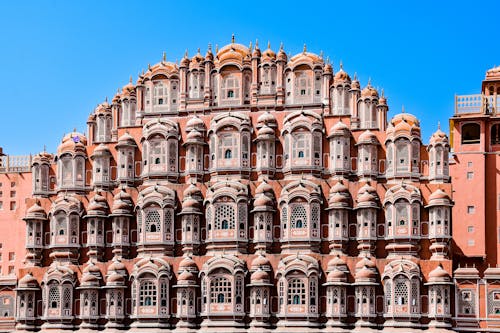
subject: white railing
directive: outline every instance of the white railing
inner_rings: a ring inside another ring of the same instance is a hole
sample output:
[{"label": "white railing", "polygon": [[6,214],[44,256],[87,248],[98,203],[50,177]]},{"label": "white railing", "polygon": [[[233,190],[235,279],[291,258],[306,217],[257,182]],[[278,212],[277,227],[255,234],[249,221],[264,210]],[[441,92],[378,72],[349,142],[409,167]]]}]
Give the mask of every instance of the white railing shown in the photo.
[{"label": "white railing", "polygon": [[26,172],[30,171],[31,166],[32,156],[28,155],[12,156],[6,155],[4,156],[0,156],[0,172]]},{"label": "white railing", "polygon": [[483,94],[476,94],[472,95],[455,95],[455,114],[474,113],[481,113],[488,114],[497,112],[500,105],[500,96],[487,96]]}]

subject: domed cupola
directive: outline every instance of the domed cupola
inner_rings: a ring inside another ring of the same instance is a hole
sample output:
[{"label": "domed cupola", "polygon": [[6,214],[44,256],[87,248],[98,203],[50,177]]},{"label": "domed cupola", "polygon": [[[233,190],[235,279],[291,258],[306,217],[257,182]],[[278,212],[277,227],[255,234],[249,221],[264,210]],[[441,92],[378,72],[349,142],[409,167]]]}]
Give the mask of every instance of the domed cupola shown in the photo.
[{"label": "domed cupola", "polygon": [[256,250],[260,250],[265,251],[269,249],[273,241],[273,230],[275,207],[276,201],[272,187],[264,180],[256,189],[255,199],[253,203],[253,210],[250,212],[253,214],[254,230],[254,237],[253,242],[255,243]]},{"label": "domed cupola", "polygon": [[83,134],[76,132],[72,132],[64,136],[61,143],[58,148],[56,157],[57,165],[57,186],[58,191],[73,191],[82,192],[86,190],[86,173],[85,166],[87,155],[86,149],[87,139]]},{"label": "domed cupola", "polygon": [[429,144],[427,148],[429,156],[429,180],[432,182],[439,183],[448,182],[450,181],[449,170],[449,158],[450,146],[448,138],[445,133],[441,130],[439,124],[437,131],[431,136]]}]

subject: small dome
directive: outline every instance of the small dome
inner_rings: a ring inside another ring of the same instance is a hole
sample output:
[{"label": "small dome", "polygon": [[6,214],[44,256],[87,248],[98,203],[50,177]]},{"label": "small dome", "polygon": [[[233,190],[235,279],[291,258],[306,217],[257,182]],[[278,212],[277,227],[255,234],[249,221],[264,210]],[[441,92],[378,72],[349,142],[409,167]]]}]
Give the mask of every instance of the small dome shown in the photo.
[{"label": "small dome", "polygon": [[358,204],[369,203],[374,203],[378,201],[378,196],[376,191],[371,185],[367,184],[366,184],[358,190],[357,200]]},{"label": "small dome", "polygon": [[38,201],[28,209],[27,212],[25,219],[41,220],[45,220],[47,216],[44,209],[40,206]]},{"label": "small dome", "polygon": [[183,57],[180,62],[180,67],[189,67],[190,60],[187,55],[187,50],[185,54]]},{"label": "small dome", "polygon": [[335,83],[340,82],[351,82],[351,79],[349,75],[343,70],[342,65],[341,66],[339,70],[335,75],[334,77],[334,81]]},{"label": "small dome", "polygon": [[349,133],[349,127],[341,120],[340,119],[337,123],[330,128],[330,135],[343,135],[347,133]]},{"label": "small dome", "polygon": [[76,132],[72,132],[67,134],[63,137],[62,141],[57,150],[59,155],[66,152],[85,152],[85,146],[87,143],[87,138],[83,134]]},{"label": "small dome", "polygon": [[198,268],[195,262],[190,256],[187,256],[183,258],[179,264],[179,270],[197,271],[198,269]]},{"label": "small dome", "polygon": [[330,63],[326,63],[328,64],[325,64],[323,72],[325,74],[331,74],[333,73],[333,69],[331,64]]},{"label": "small dome", "polygon": [[329,192],[330,194],[339,193],[349,193],[348,187],[345,186],[342,180],[340,180],[333,186],[332,186]]},{"label": "small dome", "polygon": [[214,60],[214,56],[212,52],[211,45],[209,44],[207,51],[205,55],[205,61],[212,61]]},{"label": "small dome", "polygon": [[96,265],[91,261],[84,269],[83,272],[86,273],[96,274],[100,274],[101,272],[98,266]]},{"label": "small dome", "polygon": [[117,285],[121,285],[125,283],[125,277],[115,271],[112,271],[110,275],[107,278],[107,279],[106,283],[109,284]]},{"label": "small dome", "polygon": [[356,263],[356,269],[360,269],[366,266],[367,267],[371,269],[375,269],[376,268],[376,264],[368,257],[366,256]]},{"label": "small dome", "polygon": [[260,268],[269,268],[271,264],[267,257],[266,257],[261,253],[255,258],[254,258],[251,264],[251,268],[252,270],[256,270]]},{"label": "small dome", "polygon": [[371,131],[370,130],[366,130],[359,136],[358,140],[358,144],[365,143],[372,143],[372,144],[377,142],[377,138],[375,134]]},{"label": "small dome", "polygon": [[201,130],[202,132],[205,128],[205,124],[204,124],[203,120],[196,115],[195,115],[189,119],[186,124],[186,129],[187,131],[191,131],[192,129],[196,129],[199,131]]},{"label": "small dome", "polygon": [[283,44],[282,46],[281,44],[280,49],[277,55],[277,59],[278,61],[287,62],[287,58],[288,58],[285,52],[284,53]]},{"label": "small dome", "polygon": [[259,282],[268,282],[269,280],[269,274],[261,269],[258,269],[258,270],[251,274],[251,281],[252,283]]},{"label": "small dome", "polygon": [[261,138],[268,137],[274,137],[275,135],[275,134],[274,130],[270,127],[266,125],[264,125],[258,130],[257,137]]},{"label": "small dome", "polygon": [[180,282],[181,281],[195,281],[196,279],[194,275],[190,271],[186,270],[183,270],[179,275],[177,280]]},{"label": "small dome", "polygon": [[122,188],[114,197],[113,199],[112,214],[118,215],[123,214],[130,214],[132,210],[133,207],[132,200],[131,196],[126,192],[124,188]]},{"label": "small dome", "polygon": [[488,70],[487,69],[486,75],[486,79],[495,79],[500,77],[500,66],[496,66],[498,67],[494,67]]},{"label": "small dome", "polygon": [[446,134],[442,131],[441,130],[439,126],[438,129],[438,130],[432,134],[430,141],[430,143],[431,145],[440,143],[445,144],[449,143],[448,142],[448,138]]},{"label": "small dome", "polygon": [[263,61],[274,61],[276,58],[276,53],[270,49],[270,45],[268,42],[268,48],[262,53],[262,57]]},{"label": "small dome", "polygon": [[192,129],[188,134],[186,138],[188,140],[185,142],[203,142],[204,138],[203,139],[203,134],[196,129]]},{"label": "small dome", "polygon": [[257,186],[255,193],[256,195],[266,193],[273,193],[273,189],[271,185],[264,180]]},{"label": "small dome", "polygon": [[338,255],[337,255],[328,262],[328,270],[332,270],[337,267],[344,267],[346,266],[346,262]]},{"label": "small dome", "polygon": [[88,213],[87,216],[105,215],[107,214],[108,206],[106,199],[106,198],[101,195],[97,192],[91,200],[87,208]]},{"label": "small dome", "polygon": [[118,148],[121,146],[137,146],[133,137],[127,132],[126,132],[121,136],[119,137],[117,147]]},{"label": "small dome", "polygon": [[378,98],[378,93],[376,89],[371,86],[371,84],[368,84],[361,92],[361,96],[364,97],[371,97]]},{"label": "small dome", "polygon": [[346,280],[346,276],[345,272],[338,269],[339,268],[334,268],[334,270],[330,271],[327,276],[327,282],[343,282]]},{"label": "small dome", "polygon": [[274,115],[268,111],[267,111],[263,113],[257,118],[257,127],[260,127],[266,125],[271,127],[275,127],[276,125],[276,119]]},{"label": "small dome", "polygon": [[202,198],[202,194],[200,189],[195,185],[191,183],[184,191],[183,193],[183,197],[185,197]]},{"label": "small dome", "polygon": [[135,89],[135,87],[132,82],[132,77],[130,77],[129,83],[123,87],[123,88],[122,92],[124,96],[130,95]]},{"label": "small dome", "polygon": [[450,276],[448,272],[444,270],[441,264],[439,264],[436,268],[429,273],[429,280],[433,280],[444,279],[449,280],[450,278]]},{"label": "small dome", "polygon": [[429,198],[429,201],[438,200],[446,200],[450,201],[450,198],[447,193],[442,190],[442,189],[439,188],[431,194]]},{"label": "small dome", "polygon": [[363,281],[364,280],[370,280],[375,279],[377,275],[376,274],[372,269],[370,269],[366,266],[365,266],[359,270],[355,275],[355,279],[358,281],[359,280]]},{"label": "small dome", "polygon": [[99,280],[95,275],[88,273],[87,274],[83,274],[83,275],[80,282],[82,286],[83,285],[97,285],[99,284]]},{"label": "small dome", "polygon": [[183,213],[186,213],[194,211],[199,211],[199,207],[200,205],[199,201],[191,197],[187,197],[183,200],[182,205],[182,209]]},{"label": "small dome", "polygon": [[202,65],[203,61],[204,61],[204,57],[201,55],[200,50],[198,47],[197,53],[191,58],[190,67],[193,67],[197,65]]},{"label": "small dome", "polygon": [[126,269],[125,265],[120,261],[116,259],[108,266],[108,272],[111,271],[125,271]]},{"label": "small dome", "polygon": [[110,150],[109,149],[105,144],[101,143],[96,147],[92,153],[91,158],[93,159],[97,156],[110,156],[111,154]]},{"label": "small dome", "polygon": [[104,103],[99,104],[96,108],[94,112],[96,115],[99,114],[110,114],[111,112],[110,105],[106,102],[102,102]]},{"label": "small dome", "polygon": [[273,204],[273,200],[264,194],[261,194],[255,199],[254,204],[255,207],[260,206],[272,206]]},{"label": "small dome", "polygon": [[31,273],[27,273],[24,277],[19,280],[18,284],[18,288],[38,288],[38,281],[35,279]]}]

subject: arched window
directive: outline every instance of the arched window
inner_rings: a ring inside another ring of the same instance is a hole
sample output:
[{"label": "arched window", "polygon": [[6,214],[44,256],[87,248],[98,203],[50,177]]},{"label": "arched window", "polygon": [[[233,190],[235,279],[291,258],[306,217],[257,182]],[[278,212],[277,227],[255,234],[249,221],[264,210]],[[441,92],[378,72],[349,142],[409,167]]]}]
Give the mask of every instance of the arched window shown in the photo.
[{"label": "arched window", "polygon": [[303,228],[307,227],[307,211],[303,204],[297,204],[292,206],[291,211],[291,228]]},{"label": "arched window", "polygon": [[232,153],[230,149],[226,149],[224,157],[227,159],[231,159],[232,157]]},{"label": "arched window", "polygon": [[301,279],[295,278],[288,281],[288,305],[297,304],[305,305],[306,303],[306,288],[305,284]]},{"label": "arched window", "polygon": [[48,296],[49,302],[49,307],[52,309],[59,309],[60,295],[59,287],[57,286],[51,286],[49,290],[49,298]]},{"label": "arched window", "polygon": [[216,204],[215,215],[215,229],[219,230],[234,229],[235,227],[235,209],[232,205],[228,204]]},{"label": "arched window", "polygon": [[154,282],[150,280],[140,281],[139,296],[139,305],[142,306],[156,306],[157,300],[157,295],[156,286]]},{"label": "arched window", "polygon": [[160,232],[161,228],[161,220],[160,213],[156,210],[151,210],[146,212],[145,227],[145,231],[148,232]]},{"label": "arched window", "polygon": [[476,123],[467,123],[462,126],[462,144],[475,144],[480,142],[480,125]]},{"label": "arched window", "polygon": [[212,279],[210,286],[210,291],[211,303],[231,303],[232,286],[231,281],[225,277],[220,276]]}]

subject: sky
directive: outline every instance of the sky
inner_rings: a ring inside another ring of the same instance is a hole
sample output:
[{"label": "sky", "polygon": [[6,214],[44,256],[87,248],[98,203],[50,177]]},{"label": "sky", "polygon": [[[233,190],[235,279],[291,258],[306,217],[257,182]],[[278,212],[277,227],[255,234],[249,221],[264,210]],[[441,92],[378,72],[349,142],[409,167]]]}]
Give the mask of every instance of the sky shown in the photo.
[{"label": "sky", "polygon": [[389,104],[389,118],[401,111],[403,105],[406,112],[416,115],[421,121],[423,140],[426,144],[440,121],[442,130],[448,132],[448,119],[454,113],[454,94],[479,94],[486,70],[500,64],[500,42],[498,38],[500,1],[329,1],[300,2],[288,1],[93,1],[27,1],[0,1],[0,146],[6,154],[19,155],[40,152],[45,148],[54,153],[64,134],[73,130],[86,131],[86,120],[97,104],[113,97],[117,89],[127,84],[130,76],[136,81],[139,72],[160,61],[165,51],[168,61],[180,60],[187,49],[192,56],[199,47],[205,54],[208,43],[222,47],[230,42],[233,32],[237,42],[246,45],[258,39],[262,50],[269,43],[276,52],[282,42],[287,53],[301,53],[305,42],[308,51],[329,56],[336,72],[341,60],[345,70],[352,76],[356,72],[363,87],[371,77],[372,85],[384,90]]}]

